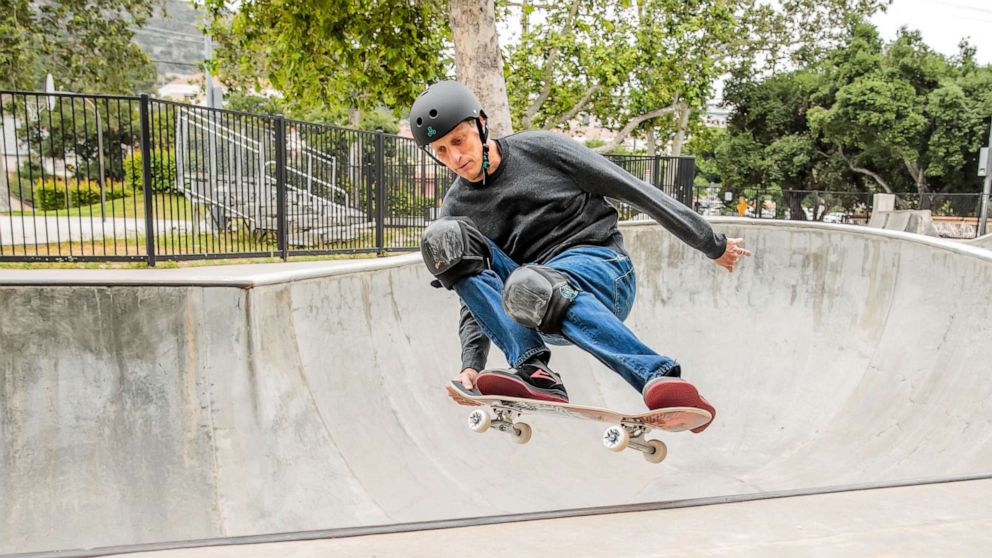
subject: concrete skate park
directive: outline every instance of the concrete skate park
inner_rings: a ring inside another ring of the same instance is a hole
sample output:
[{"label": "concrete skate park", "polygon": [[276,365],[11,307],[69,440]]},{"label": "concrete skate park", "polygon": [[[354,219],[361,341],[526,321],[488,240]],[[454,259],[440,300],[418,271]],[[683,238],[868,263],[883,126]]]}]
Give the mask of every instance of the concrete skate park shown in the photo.
[{"label": "concrete skate park", "polygon": [[[379,259],[154,270],[0,270],[0,375],[0,554],[91,556],[130,552],[137,556],[430,556],[485,555],[676,556],[838,555],[851,556],[982,556],[992,544],[992,352],[992,252],[978,243],[962,243],[866,227],[712,218],[715,229],[744,239],[755,255],[730,275],[652,223],[622,225],[638,278],[638,300],[628,324],[656,349],[679,358],[685,374],[719,410],[715,423],[701,435],[656,433],[670,448],[665,462],[651,465],[636,452],[609,453],[600,443],[603,424],[556,417],[529,416],[534,438],[520,446],[500,432],[473,433],[465,423],[469,409],[451,404],[442,389],[459,367],[456,296],[431,287],[419,253]],[[640,395],[592,358],[571,347],[555,349],[552,365],[564,378],[573,402],[641,412]],[[489,365],[505,364],[494,347]]]}]

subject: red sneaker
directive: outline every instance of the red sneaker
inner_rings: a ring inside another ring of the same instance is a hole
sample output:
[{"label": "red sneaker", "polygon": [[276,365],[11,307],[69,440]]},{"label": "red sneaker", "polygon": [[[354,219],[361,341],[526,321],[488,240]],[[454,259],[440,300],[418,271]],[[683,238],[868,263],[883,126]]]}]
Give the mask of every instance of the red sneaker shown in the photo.
[{"label": "red sneaker", "polygon": [[[665,376],[658,376],[647,383],[643,390],[644,401],[648,408],[652,410],[670,407],[691,407],[706,410],[715,418],[716,414],[715,408],[704,399],[693,385],[681,378]],[[691,431],[695,433],[700,433],[712,423],[712,418],[711,421]]]},{"label": "red sneaker", "polygon": [[532,362],[521,365],[518,369],[491,369],[483,370],[476,379],[476,387],[482,395],[500,395],[565,403],[569,401],[567,393],[558,375],[541,362]]}]

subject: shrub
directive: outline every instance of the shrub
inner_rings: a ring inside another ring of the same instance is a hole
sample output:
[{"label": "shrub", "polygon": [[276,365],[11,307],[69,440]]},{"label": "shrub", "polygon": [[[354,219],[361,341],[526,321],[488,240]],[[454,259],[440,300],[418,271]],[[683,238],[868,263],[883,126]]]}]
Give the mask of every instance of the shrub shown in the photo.
[{"label": "shrub", "polygon": [[[37,180],[33,192],[36,209],[44,211],[61,210],[95,204],[100,202],[100,192],[99,181],[87,179],[78,180],[74,179],[66,180],[62,178],[50,178],[46,180]],[[127,195],[121,183],[108,182],[104,194],[107,201],[123,198]]]},{"label": "shrub", "polygon": [[421,196],[411,192],[406,192],[396,189],[387,190],[387,211],[389,215],[406,216],[424,216],[429,214],[430,209],[434,207],[435,203],[433,198],[429,197]]},{"label": "shrub", "polygon": [[[154,152],[151,168],[152,192],[157,193],[171,193],[175,191],[176,167],[175,153],[171,150]],[[124,186],[130,189],[139,190],[143,189],[142,168],[142,154],[140,150],[135,150],[123,160]]]},{"label": "shrub", "polygon": [[24,202],[33,204],[33,183],[39,179],[43,173],[42,167],[39,162],[31,160],[32,161],[24,161],[10,178],[9,187],[10,194]]}]

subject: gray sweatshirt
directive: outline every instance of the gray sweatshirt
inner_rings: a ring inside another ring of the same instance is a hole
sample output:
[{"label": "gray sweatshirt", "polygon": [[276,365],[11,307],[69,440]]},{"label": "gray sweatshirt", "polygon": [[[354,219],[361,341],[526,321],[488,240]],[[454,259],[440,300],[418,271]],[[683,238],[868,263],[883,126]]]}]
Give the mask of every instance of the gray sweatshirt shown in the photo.
[{"label": "gray sweatshirt", "polygon": [[[713,231],[708,222],[688,207],[630,174],[610,161],[563,134],[541,131],[527,131],[496,140],[501,156],[500,164],[484,185],[457,178],[443,200],[440,215],[469,217],[480,230],[518,264],[544,263],[568,248],[583,245],[607,246],[624,254],[622,236],[618,229],[618,214],[606,197],[626,202],[647,214],[688,245],[715,259],[722,255],[726,246],[726,237]],[[459,323],[463,368],[483,369],[487,359],[490,342],[463,303]]]}]

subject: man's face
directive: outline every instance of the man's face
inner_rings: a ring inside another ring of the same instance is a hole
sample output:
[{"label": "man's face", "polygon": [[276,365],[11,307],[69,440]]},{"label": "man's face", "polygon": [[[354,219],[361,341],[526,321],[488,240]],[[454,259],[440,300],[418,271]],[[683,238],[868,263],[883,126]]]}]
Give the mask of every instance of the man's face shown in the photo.
[{"label": "man's face", "polygon": [[482,146],[475,120],[466,120],[440,139],[430,143],[437,157],[451,170],[463,178],[473,182],[481,180],[482,174]]}]

